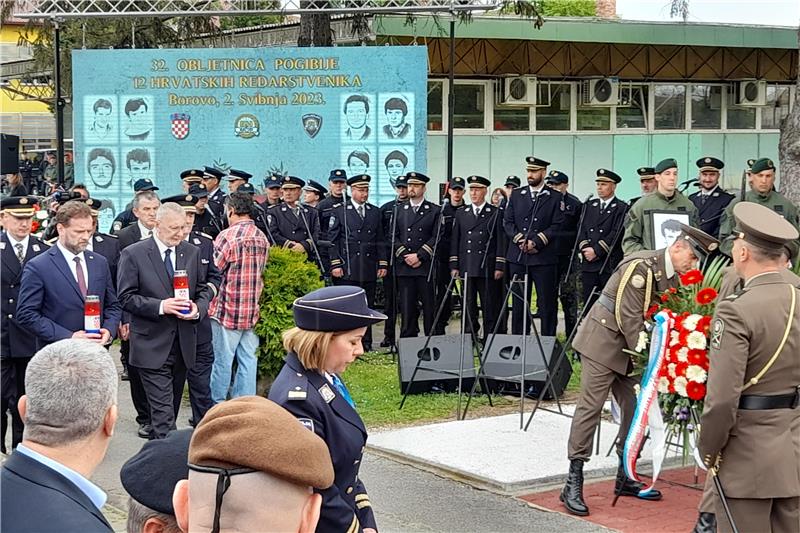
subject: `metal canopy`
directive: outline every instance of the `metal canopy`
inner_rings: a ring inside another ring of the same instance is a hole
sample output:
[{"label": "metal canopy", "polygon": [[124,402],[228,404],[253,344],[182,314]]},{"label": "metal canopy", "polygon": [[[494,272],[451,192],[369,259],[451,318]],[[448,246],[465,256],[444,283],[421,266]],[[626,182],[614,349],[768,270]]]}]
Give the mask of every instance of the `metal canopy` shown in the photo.
[{"label": "metal canopy", "polygon": [[363,13],[378,14],[398,13],[403,14],[422,13],[487,11],[500,8],[502,0],[265,0],[46,0],[28,0],[14,16],[22,19],[49,18],[63,20],[75,18],[208,16],[274,15],[331,14]]}]

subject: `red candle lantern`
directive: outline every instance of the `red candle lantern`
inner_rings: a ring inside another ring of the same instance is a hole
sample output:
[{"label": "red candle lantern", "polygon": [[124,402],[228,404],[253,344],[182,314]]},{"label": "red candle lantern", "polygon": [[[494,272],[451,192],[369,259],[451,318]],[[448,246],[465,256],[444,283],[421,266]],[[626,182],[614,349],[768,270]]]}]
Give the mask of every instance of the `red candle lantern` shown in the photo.
[{"label": "red candle lantern", "polygon": [[85,297],[84,314],[84,329],[86,333],[100,334],[101,326],[101,308],[99,296],[93,295],[88,295]]},{"label": "red candle lantern", "polygon": [[[173,279],[174,297],[177,299],[186,300],[190,300],[189,284],[188,275],[186,270],[175,270]],[[191,309],[187,309],[180,312],[183,314],[188,314]]]}]

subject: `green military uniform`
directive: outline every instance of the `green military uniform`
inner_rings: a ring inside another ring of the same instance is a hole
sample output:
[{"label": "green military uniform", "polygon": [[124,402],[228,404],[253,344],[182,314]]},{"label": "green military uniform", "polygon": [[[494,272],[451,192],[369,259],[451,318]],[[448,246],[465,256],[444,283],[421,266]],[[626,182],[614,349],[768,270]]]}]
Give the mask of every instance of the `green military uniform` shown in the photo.
[{"label": "green military uniform", "polygon": [[677,190],[671,198],[666,198],[661,192],[657,191],[638,200],[629,210],[622,244],[623,252],[627,254],[639,251],[652,249],[657,229],[653,229],[650,211],[672,211],[678,213],[686,213],[690,217],[689,221],[691,225],[697,225],[697,210],[693,203]]},{"label": "green military uniform", "polygon": [[[705,463],[720,480],[737,527],[741,531],[800,531],[800,410],[797,405],[800,382],[800,293],[795,283],[787,283],[786,274],[765,264],[762,272],[751,276],[740,291],[718,303],[712,324],[707,389],[698,447]],[[752,203],[740,203],[733,212],[741,232],[736,237],[764,249],[778,250],[799,235],[795,228],[768,208]],[[731,531],[719,500],[715,498],[718,531]]]},{"label": "green military uniform", "polygon": [[[750,190],[745,193],[745,197],[744,201],[756,203],[764,206],[781,215],[787,220],[796,228],[800,228],[798,221],[798,209],[790,200],[775,191],[770,191],[765,196],[753,190]],[[720,250],[724,253],[730,256],[733,241],[732,237],[734,226],[733,208],[741,201],[737,198],[732,201],[725,210],[721,218],[719,238],[721,242]]]},{"label": "green military uniform", "polygon": [[[641,251],[630,254],[620,263],[603,289],[602,293],[578,328],[573,344],[574,349],[581,354],[582,368],[580,394],[572,422],[568,445],[570,472],[561,499],[572,514],[585,515],[589,512],[577,487],[582,487],[582,463],[591,457],[594,435],[604,403],[610,390],[620,405],[622,417],[617,438],[617,452],[621,457],[636,405],[634,387],[640,380],[629,375],[633,369],[631,358],[624,350],[635,350],[641,332],[645,331],[646,314],[650,307],[659,302],[660,293],[672,287],[678,288],[680,278],[672,265],[669,248],[655,251]],[[686,240],[700,258],[717,248],[717,240],[696,229],[681,224],[682,234],[677,238]],[[634,496],[642,486],[626,477],[621,464],[617,476],[616,490],[623,495]],[[646,499],[659,499],[661,494],[655,491]]]}]

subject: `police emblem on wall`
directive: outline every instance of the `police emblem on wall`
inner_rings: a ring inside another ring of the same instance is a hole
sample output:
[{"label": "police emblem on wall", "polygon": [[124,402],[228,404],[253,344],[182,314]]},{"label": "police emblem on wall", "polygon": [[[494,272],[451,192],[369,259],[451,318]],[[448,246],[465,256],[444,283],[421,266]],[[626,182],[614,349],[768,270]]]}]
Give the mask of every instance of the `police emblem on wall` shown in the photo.
[{"label": "police emblem on wall", "polygon": [[190,115],[183,113],[174,113],[170,115],[171,125],[171,130],[172,134],[176,139],[181,140],[185,139],[189,135],[190,129]]},{"label": "police emblem on wall", "polygon": [[322,126],[322,117],[317,114],[310,113],[302,116],[302,122],[304,130],[310,138],[314,138],[319,132]]},{"label": "police emblem on wall", "polygon": [[236,118],[234,126],[234,135],[240,137],[243,139],[249,139],[258,136],[260,132],[260,124],[258,118],[251,114],[243,114]]}]

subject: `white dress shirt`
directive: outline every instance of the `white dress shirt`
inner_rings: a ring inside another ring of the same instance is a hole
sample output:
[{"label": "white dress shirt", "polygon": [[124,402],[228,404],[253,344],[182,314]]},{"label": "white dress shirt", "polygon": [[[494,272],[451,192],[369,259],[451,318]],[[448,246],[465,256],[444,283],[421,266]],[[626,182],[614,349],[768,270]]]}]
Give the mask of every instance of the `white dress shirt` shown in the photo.
[{"label": "white dress shirt", "polygon": [[137,224],[139,228],[140,234],[141,235],[140,240],[144,240],[152,235],[153,231],[145,227],[141,222],[142,221],[137,220]]},{"label": "white dress shirt", "polygon": [[60,241],[57,241],[57,247],[64,257],[76,283],[78,282],[76,265],[74,259],[76,257],[80,258],[85,286],[88,288],[89,284],[88,279],[88,267],[85,258],[84,251],[78,254],[74,254],[65,248]]},{"label": "white dress shirt", "polygon": [[486,202],[483,203],[479,205],[473,204],[473,211],[476,217],[479,216],[480,213],[486,204]]}]

